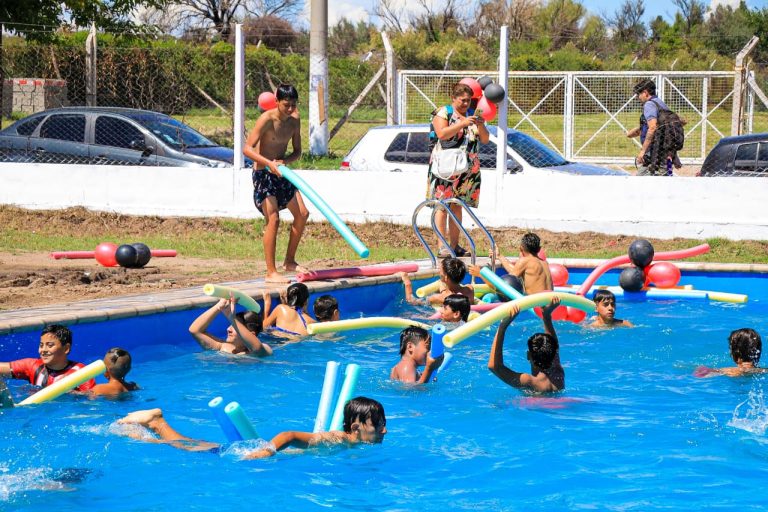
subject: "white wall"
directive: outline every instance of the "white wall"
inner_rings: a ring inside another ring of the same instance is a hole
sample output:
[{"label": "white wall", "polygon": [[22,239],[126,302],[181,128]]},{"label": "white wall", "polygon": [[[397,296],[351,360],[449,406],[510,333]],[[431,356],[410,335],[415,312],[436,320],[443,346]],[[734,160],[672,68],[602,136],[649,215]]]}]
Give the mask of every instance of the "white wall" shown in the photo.
[{"label": "white wall", "polygon": [[[480,207],[476,213],[487,226],[500,227],[510,226],[573,232],[593,231],[605,233],[662,238],[682,237],[691,238],[768,239],[768,214],[764,205],[768,194],[768,178],[617,177],[552,175],[504,175],[500,180],[494,171],[484,172]],[[258,216],[253,203],[250,170],[194,168],[150,168],[110,166],[45,165],[0,163],[0,203],[35,209],[56,209],[77,206],[98,210],[132,214],[175,216],[224,216],[250,218]],[[380,172],[300,171],[301,175],[345,221],[357,222],[385,220],[410,225],[414,208],[425,198],[426,174]],[[429,209],[423,209],[419,219],[422,224],[428,223]],[[323,217],[309,204],[313,221]]]}]

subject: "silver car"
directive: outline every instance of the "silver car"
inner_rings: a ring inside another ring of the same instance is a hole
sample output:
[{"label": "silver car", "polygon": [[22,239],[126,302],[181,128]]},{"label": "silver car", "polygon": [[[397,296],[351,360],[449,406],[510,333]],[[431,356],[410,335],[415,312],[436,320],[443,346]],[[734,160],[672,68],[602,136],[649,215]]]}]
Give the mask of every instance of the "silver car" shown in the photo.
[{"label": "silver car", "polygon": [[[341,170],[365,171],[424,172],[430,159],[429,140],[429,124],[421,125],[400,125],[376,127],[369,130],[357,143],[341,163]],[[583,175],[615,175],[625,176],[630,173],[587,164],[571,162],[529,135],[512,129],[507,129],[507,172],[514,173],[520,172],[525,173],[550,172]],[[480,144],[480,155],[481,169],[496,169],[496,156],[497,126],[488,126],[490,137],[489,144]]]}]

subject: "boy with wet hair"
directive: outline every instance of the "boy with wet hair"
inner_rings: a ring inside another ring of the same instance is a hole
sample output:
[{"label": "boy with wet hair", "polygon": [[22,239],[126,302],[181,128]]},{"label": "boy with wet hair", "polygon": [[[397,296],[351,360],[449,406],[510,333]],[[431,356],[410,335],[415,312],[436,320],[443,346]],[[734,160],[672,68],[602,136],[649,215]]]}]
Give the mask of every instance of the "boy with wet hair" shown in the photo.
[{"label": "boy with wet hair", "polygon": [[527,342],[528,347],[527,358],[531,366],[531,373],[517,372],[505,366],[503,358],[503,347],[506,330],[519,312],[519,308],[515,306],[511,307],[509,315],[503,319],[497,330],[489,356],[488,369],[504,382],[511,386],[522,389],[527,389],[538,392],[556,392],[565,389],[565,378],[559,355],[559,341],[552,320],[552,312],[560,303],[559,298],[554,297],[548,306],[542,307],[542,321],[545,333],[536,333],[529,338]]},{"label": "boy with wet hair", "polygon": [[[400,352],[401,360],[391,369],[390,379],[401,382],[422,384],[430,382],[432,376],[442,363],[444,356],[442,355],[433,360],[429,355],[431,340],[429,332],[421,327],[411,326],[400,332]],[[420,374],[418,370],[418,366],[425,366],[424,371]]]},{"label": "boy with wet hair", "polygon": [[601,289],[596,291],[594,295],[593,300],[596,306],[596,311],[597,315],[589,327],[615,327],[620,326],[633,327],[630,321],[615,318],[616,300],[615,295],[609,290],[605,290]]},{"label": "boy with wet hair", "polygon": [[315,300],[313,307],[314,314],[318,322],[338,321],[340,317],[340,313],[337,299],[330,295],[322,295]]},{"label": "boy with wet hair", "polygon": [[[65,325],[52,324],[45,327],[42,331],[38,349],[39,359],[29,358],[8,362],[0,362],[0,377],[6,377],[26,380],[35,385],[45,387],[84,367],[85,365],[68,359],[72,344],[72,333]],[[95,380],[91,379],[75,388],[76,391],[87,391],[95,386]]]},{"label": "boy with wet hair", "polygon": [[750,328],[741,328],[731,332],[729,336],[729,348],[731,357],[737,366],[716,369],[703,367],[696,368],[695,375],[701,377],[711,377],[717,375],[725,375],[731,377],[736,377],[766,373],[767,369],[757,367],[761,356],[762,348],[762,343],[760,335],[754,330]]},{"label": "boy with wet hair", "polygon": [[551,291],[554,289],[548,263],[539,257],[539,253],[541,249],[541,242],[539,237],[534,233],[529,232],[522,237],[519,249],[520,253],[520,257],[514,264],[501,254],[497,247],[496,252],[496,256],[508,274],[515,276],[521,279],[524,286],[525,294],[528,295],[545,291]]},{"label": "boy with wet hair", "polygon": [[[441,287],[439,292],[431,295],[425,299],[428,304],[433,305],[441,305],[447,296],[453,294],[460,294],[466,296],[470,303],[474,303],[474,288],[470,285],[461,285],[467,273],[467,268],[464,262],[458,258],[448,257],[442,260],[440,274]],[[413,296],[413,289],[411,281],[406,272],[401,272],[397,274],[401,277],[405,290],[405,297],[407,302],[413,304],[422,304],[421,300]]]},{"label": "boy with wet hair", "polygon": [[440,313],[442,322],[456,323],[461,321],[466,322],[470,313],[471,307],[470,303],[466,296],[459,294],[452,294],[445,297]]},{"label": "boy with wet hair", "polygon": [[[305,448],[322,445],[338,445],[343,444],[350,446],[362,443],[369,444],[380,444],[387,432],[385,411],[382,404],[375,400],[360,396],[350,400],[344,405],[343,431],[320,432],[316,433],[293,431],[282,432],[273,437],[268,447],[255,450],[245,455],[245,459],[259,459],[273,456],[278,452],[288,447]],[[215,443],[189,438],[174,430],[162,415],[160,408],[133,412],[120,420],[119,424],[139,424],[153,431],[160,438],[148,440],[133,431],[125,434],[135,439],[149,442],[166,443],[176,448],[191,451],[219,451],[221,446]]]},{"label": "boy with wet hair", "polygon": [[104,358],[104,363],[106,367],[105,377],[109,380],[107,384],[98,384],[91,389],[90,393],[95,396],[110,395],[119,395],[123,393],[137,390],[138,386],[133,382],[128,382],[124,379],[130,371],[132,362],[130,354],[125,350],[118,347],[109,349]]}]

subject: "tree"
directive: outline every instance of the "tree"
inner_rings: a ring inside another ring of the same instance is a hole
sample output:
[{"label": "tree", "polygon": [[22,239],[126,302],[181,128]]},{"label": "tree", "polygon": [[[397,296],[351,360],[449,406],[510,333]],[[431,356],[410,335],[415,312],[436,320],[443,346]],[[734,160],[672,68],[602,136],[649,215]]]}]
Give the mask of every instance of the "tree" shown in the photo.
[{"label": "tree", "polygon": [[718,5],[712,13],[706,23],[706,30],[712,46],[720,55],[734,56],[752,36],[753,32],[750,20],[750,12],[742,1],[738,8],[734,10],[731,6]]},{"label": "tree", "polygon": [[586,10],[583,5],[572,0],[550,0],[546,5],[539,10],[536,16],[536,23],[540,34],[549,37],[552,43],[553,49],[558,49],[564,46],[570,41],[576,39],[580,36],[580,23],[586,12]]},{"label": "tree", "polygon": [[376,30],[373,25],[360,21],[356,25],[345,18],[341,18],[334,26],[330,28],[328,40],[328,51],[330,56],[335,57],[343,57],[350,56],[362,46],[371,47],[371,32]]},{"label": "tree", "polygon": [[582,29],[581,44],[580,44],[582,51],[596,53],[601,53],[606,49],[607,31],[604,21],[598,16],[593,15],[587,18]]},{"label": "tree", "polygon": [[491,41],[498,37],[501,26],[507,25],[510,40],[516,41],[532,39],[534,35],[534,21],[538,6],[538,0],[481,0],[475,19],[465,28],[465,32],[484,41]]},{"label": "tree", "polygon": [[400,4],[395,0],[377,0],[374,9],[374,14],[381,19],[385,29],[391,31],[399,33],[405,33],[407,26],[407,17],[404,4]]},{"label": "tree", "polygon": [[411,16],[411,23],[414,29],[425,33],[428,42],[439,42],[443,33],[451,29],[458,30],[462,24],[459,15],[459,0],[446,0],[439,9],[430,0],[416,0],[416,2],[421,8],[419,12]]},{"label": "tree", "polygon": [[613,16],[606,19],[608,26],[612,28],[614,32],[613,37],[614,41],[625,44],[639,45],[645,38],[646,29],[642,19],[645,12],[644,0],[625,0],[621,7],[615,12]]},{"label": "tree", "polygon": [[259,17],[248,17],[243,22],[243,35],[247,44],[258,44],[260,41],[269,48],[284,53],[295,46],[297,35],[292,26],[288,21],[273,15]]},{"label": "tree", "polygon": [[678,7],[679,13],[683,22],[683,30],[685,34],[690,34],[695,26],[704,24],[704,16],[706,9],[704,2],[701,0],[673,0],[673,4]]}]

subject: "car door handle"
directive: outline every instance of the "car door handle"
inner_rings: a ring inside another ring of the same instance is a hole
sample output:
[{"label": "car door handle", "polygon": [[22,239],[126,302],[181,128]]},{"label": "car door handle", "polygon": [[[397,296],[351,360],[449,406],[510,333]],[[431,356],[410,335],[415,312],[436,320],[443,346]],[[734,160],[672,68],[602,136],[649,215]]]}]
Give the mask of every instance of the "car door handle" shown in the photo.
[{"label": "car door handle", "polygon": [[402,169],[398,168],[393,168],[395,169],[390,169],[390,172],[402,172]]}]

